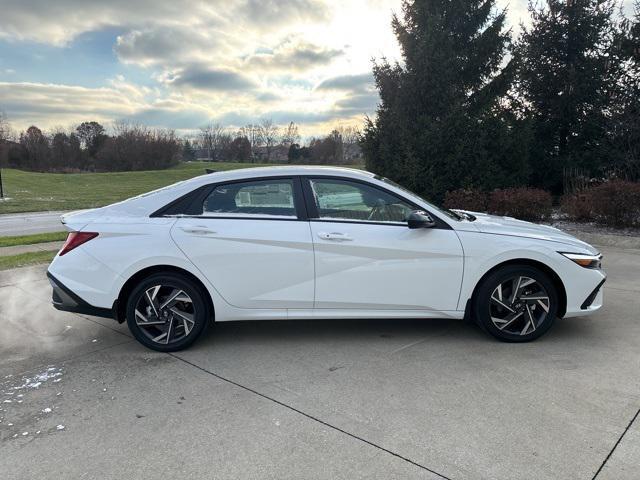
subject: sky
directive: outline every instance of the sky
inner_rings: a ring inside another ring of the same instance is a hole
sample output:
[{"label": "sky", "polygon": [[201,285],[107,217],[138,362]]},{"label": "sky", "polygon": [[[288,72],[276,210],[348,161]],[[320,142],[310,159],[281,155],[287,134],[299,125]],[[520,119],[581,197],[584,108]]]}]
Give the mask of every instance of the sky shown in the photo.
[{"label": "sky", "polygon": [[[211,122],[234,128],[268,118],[281,125],[296,121],[303,136],[322,135],[335,126],[361,126],[365,116],[374,114],[378,98],[371,75],[372,59],[399,59],[399,49],[390,25],[392,12],[401,13],[399,0],[0,0],[0,111],[4,111],[14,129],[21,130],[33,124],[45,129],[68,129],[84,120],[96,120],[108,126],[116,121],[128,121],[187,133]],[[526,0],[499,0],[500,7],[509,7],[509,24],[515,26],[527,18]]]}]

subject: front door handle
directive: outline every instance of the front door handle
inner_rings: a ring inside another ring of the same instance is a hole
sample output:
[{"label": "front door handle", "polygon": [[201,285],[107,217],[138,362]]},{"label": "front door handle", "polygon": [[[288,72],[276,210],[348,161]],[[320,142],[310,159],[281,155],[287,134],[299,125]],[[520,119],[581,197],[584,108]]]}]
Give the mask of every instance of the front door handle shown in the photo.
[{"label": "front door handle", "polygon": [[207,228],[204,226],[196,226],[192,227],[181,227],[182,230],[186,233],[197,235],[206,235],[215,234],[216,232]]},{"label": "front door handle", "polygon": [[325,240],[338,241],[353,241],[353,238],[352,238],[347,234],[339,232],[319,232],[318,237]]}]

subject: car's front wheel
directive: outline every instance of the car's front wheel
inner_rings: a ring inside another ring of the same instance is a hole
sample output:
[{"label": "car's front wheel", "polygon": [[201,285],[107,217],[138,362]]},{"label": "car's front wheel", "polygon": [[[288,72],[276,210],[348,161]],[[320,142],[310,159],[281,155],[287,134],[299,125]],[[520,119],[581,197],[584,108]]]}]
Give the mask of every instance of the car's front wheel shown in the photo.
[{"label": "car's front wheel", "polygon": [[510,342],[525,342],[539,338],[553,325],[558,309],[558,294],[552,281],[545,273],[538,269],[527,265],[509,265],[498,269],[486,277],[479,286],[473,300],[473,315],[476,322],[486,331],[500,340]]},{"label": "car's front wheel", "polygon": [[205,300],[206,293],[190,279],[177,273],[154,274],[141,281],[133,290],[129,296],[127,303],[126,316],[129,328],[134,337],[142,344],[154,350],[166,352],[178,351],[191,345],[205,330],[210,320],[208,304]]}]

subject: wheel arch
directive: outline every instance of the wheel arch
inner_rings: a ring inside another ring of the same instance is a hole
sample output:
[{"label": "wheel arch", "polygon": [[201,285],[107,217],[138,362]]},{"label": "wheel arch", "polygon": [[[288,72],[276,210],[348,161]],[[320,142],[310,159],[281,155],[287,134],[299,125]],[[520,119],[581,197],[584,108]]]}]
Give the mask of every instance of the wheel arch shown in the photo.
[{"label": "wheel arch", "polygon": [[213,302],[210,292],[199,278],[189,271],[179,267],[171,265],[156,265],[144,268],[131,275],[121,288],[117,299],[114,304],[114,311],[116,320],[122,324],[126,319],[126,306],[128,298],[137,283],[153,274],[162,273],[177,273],[186,277],[201,289],[204,298],[207,303],[211,313],[211,319],[214,320],[215,316],[215,311]]},{"label": "wheel arch", "polygon": [[486,278],[498,269],[505,266],[518,265],[528,266],[536,268],[549,276],[557,290],[559,303],[558,308],[557,317],[561,318],[565,315],[567,306],[567,295],[565,287],[559,275],[550,267],[542,262],[527,258],[518,258],[505,261],[495,265],[483,274],[474,287],[473,292],[467,303],[465,311],[465,315],[469,314],[471,305],[474,300],[479,287]]}]

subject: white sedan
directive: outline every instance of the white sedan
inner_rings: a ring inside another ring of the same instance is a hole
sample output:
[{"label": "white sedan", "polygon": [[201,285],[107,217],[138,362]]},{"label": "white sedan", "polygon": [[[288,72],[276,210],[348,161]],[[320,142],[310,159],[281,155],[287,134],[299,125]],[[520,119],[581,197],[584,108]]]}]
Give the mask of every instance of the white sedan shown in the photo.
[{"label": "white sedan", "polygon": [[340,168],[306,167],[267,167],[208,174],[102,208],[62,216],[62,221],[70,231],[68,239],[48,269],[56,309],[108,317],[127,323],[132,333],[144,346],[161,351],[174,351],[191,345],[211,322],[266,319],[471,318],[483,329],[500,340],[518,342],[533,340],[546,332],[557,318],[592,314],[602,306],[605,274],[601,269],[601,256],[595,248],[559,230],[509,218],[459,211],[443,210],[386,179],[367,172]]}]

